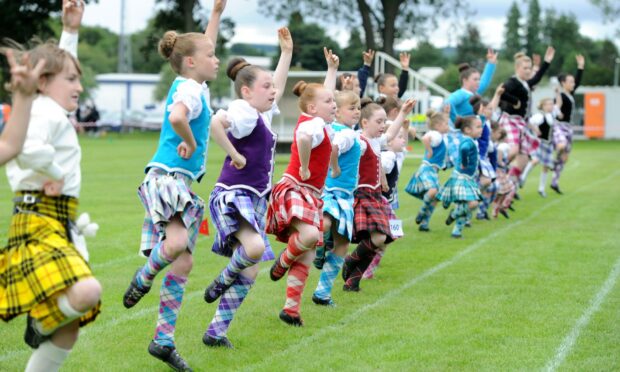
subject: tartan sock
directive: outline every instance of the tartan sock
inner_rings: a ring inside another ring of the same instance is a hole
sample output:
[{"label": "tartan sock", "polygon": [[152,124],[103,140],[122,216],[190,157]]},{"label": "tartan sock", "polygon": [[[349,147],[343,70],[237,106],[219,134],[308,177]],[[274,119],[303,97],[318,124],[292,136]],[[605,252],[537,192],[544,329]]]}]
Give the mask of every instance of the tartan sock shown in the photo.
[{"label": "tartan sock", "polygon": [[424,216],[430,215],[429,214],[429,210],[431,210],[432,206],[432,202],[434,198],[431,198],[428,193],[426,193],[423,198],[423,203],[420,209],[420,214]]},{"label": "tartan sock", "polygon": [[432,201],[428,206],[427,212],[424,217],[423,222],[420,224],[427,227],[434,212],[436,206]]},{"label": "tartan sock", "polygon": [[207,334],[212,337],[218,339],[224,338],[236,312],[246,297],[250,289],[254,283],[254,280],[238,274],[231,286],[225,291],[221,298],[215,314],[207,330]]},{"label": "tartan sock", "polygon": [[560,176],[562,171],[564,167],[564,163],[559,155],[554,162],[553,176],[552,179],[551,184],[556,187],[558,186]]},{"label": "tartan sock", "polygon": [[288,274],[287,280],[286,301],[283,309],[287,314],[295,317],[299,317],[301,298],[309,273],[309,267],[300,262],[294,261],[290,267]]},{"label": "tartan sock", "polygon": [[292,266],[292,264],[297,258],[310,249],[310,247],[306,247],[300,243],[299,238],[299,232],[295,232],[290,235],[287,246],[284,252],[280,257],[280,263],[284,268],[288,268]]},{"label": "tartan sock", "polygon": [[164,244],[162,240],[151,252],[146,263],[140,271],[137,276],[137,280],[138,284],[142,287],[151,287],[154,279],[156,275],[173,261],[174,259],[169,258],[165,252]]},{"label": "tartan sock", "polygon": [[373,278],[376,271],[380,262],[385,254],[385,250],[377,250],[376,254],[366,270],[364,272],[362,277],[365,279]]},{"label": "tartan sock", "polygon": [[512,166],[510,170],[509,171],[509,176],[512,181],[513,179],[513,183],[518,184],[522,171],[516,166]]},{"label": "tartan sock", "polygon": [[479,205],[479,210],[480,214],[487,214],[490,201],[490,199],[491,193],[487,190],[489,190],[488,186],[485,191],[482,194],[482,199]]},{"label": "tartan sock", "polygon": [[334,281],[343,265],[344,261],[344,257],[339,256],[331,251],[327,251],[325,263],[322,269],[319,281],[316,289],[314,293],[315,296],[321,299],[327,300],[331,298],[331,294]]},{"label": "tartan sock", "polygon": [[228,264],[222,271],[216,280],[220,283],[229,286],[233,283],[238,276],[241,271],[246,268],[252,266],[260,261],[260,258],[256,259],[250,258],[245,251],[244,247],[241,244],[234,252]]},{"label": "tartan sock", "polygon": [[456,207],[454,211],[455,225],[452,232],[452,235],[461,235],[463,228],[466,224],[469,212],[468,213],[469,209],[466,202],[458,202]]},{"label": "tartan sock", "polygon": [[358,258],[356,264],[350,272],[349,278],[347,279],[346,284],[349,287],[358,287],[361,280],[364,272],[368,267],[374,258],[376,254],[377,248],[372,242],[370,238],[367,238],[360,242],[355,250],[351,256],[356,255]]},{"label": "tartan sock", "polygon": [[157,344],[164,346],[175,347],[174,334],[179,311],[180,309],[187,281],[187,277],[180,277],[171,272],[167,272],[163,280],[160,292],[160,297],[159,314],[154,339]]},{"label": "tartan sock", "polygon": [[540,192],[544,192],[546,184],[547,178],[548,173],[543,171],[540,175],[540,178],[538,190]]},{"label": "tartan sock", "polygon": [[55,372],[59,370],[64,361],[68,356],[71,350],[64,349],[54,345],[52,341],[48,340],[40,344],[38,348],[33,351],[26,367],[25,372]]},{"label": "tartan sock", "polygon": [[499,208],[504,210],[511,206],[515,194],[517,190],[513,189],[505,195]]}]

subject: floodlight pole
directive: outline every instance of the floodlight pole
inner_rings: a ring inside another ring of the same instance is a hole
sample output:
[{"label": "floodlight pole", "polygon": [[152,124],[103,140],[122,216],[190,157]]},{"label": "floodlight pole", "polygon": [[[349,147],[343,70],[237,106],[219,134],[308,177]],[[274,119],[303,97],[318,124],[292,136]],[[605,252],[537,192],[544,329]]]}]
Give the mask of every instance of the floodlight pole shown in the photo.
[{"label": "floodlight pole", "polygon": [[617,87],[618,85],[619,76],[620,70],[620,57],[616,57],[615,61],[614,76],[614,87]]}]

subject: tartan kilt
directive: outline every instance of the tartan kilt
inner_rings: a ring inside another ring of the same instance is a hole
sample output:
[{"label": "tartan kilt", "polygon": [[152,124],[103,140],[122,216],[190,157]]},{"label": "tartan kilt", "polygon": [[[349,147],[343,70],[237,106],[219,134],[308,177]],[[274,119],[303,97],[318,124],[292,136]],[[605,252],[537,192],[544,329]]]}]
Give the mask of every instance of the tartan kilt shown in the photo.
[{"label": "tartan kilt", "polygon": [[493,180],[497,177],[496,172],[489,160],[488,158],[480,158],[478,168],[480,176],[481,175],[492,180]]},{"label": "tartan kilt", "polygon": [[542,165],[552,170],[554,166],[553,151],[554,153],[554,144],[550,141],[541,140],[540,145],[536,152],[534,156],[540,163]]},{"label": "tartan kilt", "polygon": [[473,201],[477,201],[482,200],[482,195],[474,177],[455,171],[454,170],[451,176],[441,189],[437,195],[437,199],[442,201],[444,208],[448,208],[450,204],[454,202]]},{"label": "tartan kilt", "polygon": [[502,169],[498,169],[497,176],[495,183],[497,189],[496,191],[498,195],[504,195],[515,190],[516,186],[510,178],[507,172]]},{"label": "tartan kilt", "polygon": [[317,245],[323,245],[323,213],[322,209],[323,203],[320,193],[308,187],[299,184],[285,175],[273,188],[267,214],[267,223],[266,232],[276,236],[276,240],[287,243],[291,233],[292,223],[293,217],[307,224],[317,227],[321,233]]},{"label": "tartan kilt", "polygon": [[423,162],[417,172],[413,175],[405,189],[406,192],[419,199],[423,199],[425,194],[431,189],[438,189],[440,188],[437,168],[427,163]]},{"label": "tartan kilt", "polygon": [[258,195],[248,190],[238,188],[229,190],[219,186],[216,186],[210,195],[209,202],[209,206],[211,214],[211,219],[217,230],[212,249],[214,253],[227,257],[231,257],[238,242],[237,238],[233,235],[240,229],[240,222],[239,218],[243,218],[257,233],[261,235],[265,245],[265,250],[261,259],[263,261],[273,260],[275,256],[266,235],[265,228],[265,221],[267,210],[267,197]]},{"label": "tartan kilt", "polygon": [[524,118],[517,115],[510,115],[504,114],[500,119],[500,124],[507,133],[506,142],[512,146],[517,146],[519,149],[519,153],[531,156],[535,152],[539,145],[539,139],[528,129]]},{"label": "tartan kilt", "polygon": [[386,198],[382,196],[380,188],[372,189],[367,187],[357,188],[354,194],[355,198],[353,206],[354,210],[354,232],[352,242],[357,243],[364,239],[369,238],[372,232],[378,232],[386,235],[386,244],[391,242],[395,239],[391,235],[391,231],[389,225],[389,218],[393,213]]},{"label": "tartan kilt", "polygon": [[[0,249],[0,316],[4,321],[8,321],[21,314],[28,313],[43,324],[44,329],[56,329],[66,317],[57,306],[57,298],[78,281],[93,277],[90,267],[72,243],[67,227],[69,222],[75,220],[78,203],[77,199],[69,196],[49,197],[39,192],[27,192],[41,201],[31,204],[21,202],[16,203],[9,229],[7,245]],[[100,311],[101,302],[79,319],[81,327],[95,320]],[[18,191],[18,196],[25,194]]]},{"label": "tartan kilt", "polygon": [[451,129],[445,136],[445,140],[447,151],[447,157],[448,163],[446,168],[453,167],[457,163],[459,155],[458,151],[462,136],[462,132],[457,129]]},{"label": "tartan kilt", "polygon": [[180,214],[181,219],[188,232],[188,249],[193,253],[195,247],[200,225],[204,214],[204,202],[199,196],[192,192],[190,186],[192,182],[191,177],[178,173],[168,173],[163,170],[153,167],[148,172],[144,180],[138,189],[138,195],[145,209],[145,216],[142,229],[140,253],[147,258],[152,249],[164,238],[166,225],[176,214]]},{"label": "tartan kilt", "polygon": [[573,131],[570,123],[564,122],[556,122],[553,127],[553,141],[556,146],[560,144],[566,144],[566,152],[569,153],[572,149],[572,142]]},{"label": "tartan kilt", "polygon": [[353,210],[354,197],[352,193],[336,189],[332,189],[328,190],[324,190],[322,194],[322,199],[324,203],[323,208],[323,214],[329,214],[338,224],[337,229],[338,234],[345,237],[350,241],[352,240],[353,234],[354,208]]}]

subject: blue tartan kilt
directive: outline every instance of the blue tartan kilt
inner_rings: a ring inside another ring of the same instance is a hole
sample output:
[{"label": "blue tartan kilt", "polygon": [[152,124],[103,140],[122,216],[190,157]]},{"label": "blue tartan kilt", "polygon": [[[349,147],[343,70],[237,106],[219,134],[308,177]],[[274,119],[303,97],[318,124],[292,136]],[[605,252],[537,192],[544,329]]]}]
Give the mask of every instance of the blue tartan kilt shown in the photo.
[{"label": "blue tartan kilt", "polygon": [[322,194],[323,203],[323,214],[329,214],[337,223],[337,230],[338,234],[345,237],[351,242],[353,235],[354,211],[353,207],[354,199],[354,194],[343,190],[333,189],[325,189]]},{"label": "blue tartan kilt", "polygon": [[480,158],[478,168],[480,176],[481,175],[492,180],[493,180],[497,177],[496,172],[489,160],[488,158]]},{"label": "blue tartan kilt", "polygon": [[217,233],[212,247],[212,251],[217,254],[222,256],[231,257],[238,242],[234,234],[240,229],[240,222],[239,218],[243,218],[255,231],[261,235],[265,245],[265,250],[261,259],[263,261],[273,260],[275,257],[265,231],[267,208],[267,200],[268,196],[261,197],[251,191],[243,189],[234,189],[228,190],[217,185],[212,192],[209,199],[209,206],[213,223],[217,229]]},{"label": "blue tartan kilt", "polygon": [[473,201],[478,201],[483,199],[478,185],[473,177],[456,171],[453,171],[451,176],[438,193],[437,199],[442,201],[444,208],[448,208],[450,204],[454,202]]},{"label": "blue tartan kilt", "polygon": [[552,141],[541,140],[540,145],[533,157],[539,161],[539,163],[545,167],[552,169],[554,168],[554,158],[553,160],[554,145]]},{"label": "blue tartan kilt", "polygon": [[448,156],[447,168],[454,167],[458,160],[459,154],[458,149],[463,136],[461,131],[456,129],[452,129],[445,135],[444,139],[446,144]]},{"label": "blue tartan kilt", "polygon": [[406,192],[419,199],[422,199],[428,190],[435,188],[436,189],[440,188],[437,168],[427,163],[422,163],[419,169],[412,177],[405,189]]}]

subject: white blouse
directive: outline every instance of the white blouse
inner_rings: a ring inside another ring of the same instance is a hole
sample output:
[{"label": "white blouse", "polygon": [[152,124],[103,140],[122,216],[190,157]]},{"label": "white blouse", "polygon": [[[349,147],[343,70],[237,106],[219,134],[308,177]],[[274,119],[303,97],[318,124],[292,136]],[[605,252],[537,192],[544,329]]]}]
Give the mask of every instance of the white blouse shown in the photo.
[{"label": "white blouse", "polygon": [[188,79],[181,77],[177,77],[176,80],[183,80],[177,87],[177,89],[172,97],[173,101],[167,108],[167,112],[171,112],[173,107],[180,102],[184,104],[188,111],[188,120],[190,121],[199,117],[202,112],[202,105],[201,98],[204,97],[211,112],[210,103],[210,94],[209,89],[206,83],[201,84],[192,79]]},{"label": "white blouse", "polygon": [[[387,139],[387,133],[386,135],[385,133],[380,136],[375,138],[367,138],[365,137],[368,142],[369,142],[374,153],[379,157],[381,153],[381,149],[386,147],[388,142]],[[362,155],[366,152],[367,148],[366,142],[364,141],[360,141],[361,149],[361,153]]]},{"label": "white blouse", "polygon": [[260,115],[267,128],[271,129],[271,123],[274,115],[281,114],[275,101],[270,110],[259,114],[259,112],[246,101],[242,99],[238,99],[231,102],[227,110],[219,110],[216,115],[224,115],[225,119],[229,123],[229,128],[226,130],[235,138],[240,139],[250,135],[256,126],[259,115]]},{"label": "white blouse", "polygon": [[344,153],[348,152],[354,145],[356,140],[359,139],[359,133],[350,128],[345,128],[335,133],[333,139],[332,144],[338,146],[338,154],[339,156]]},{"label": "white blouse", "polygon": [[325,128],[327,133],[330,140],[334,137],[334,132],[330,125],[326,124],[322,118],[318,117],[314,117],[310,120],[308,120],[299,124],[297,128],[297,133],[303,133],[311,136],[312,140],[312,149],[316,148],[319,145],[323,142],[324,138],[324,134],[323,129]]}]

